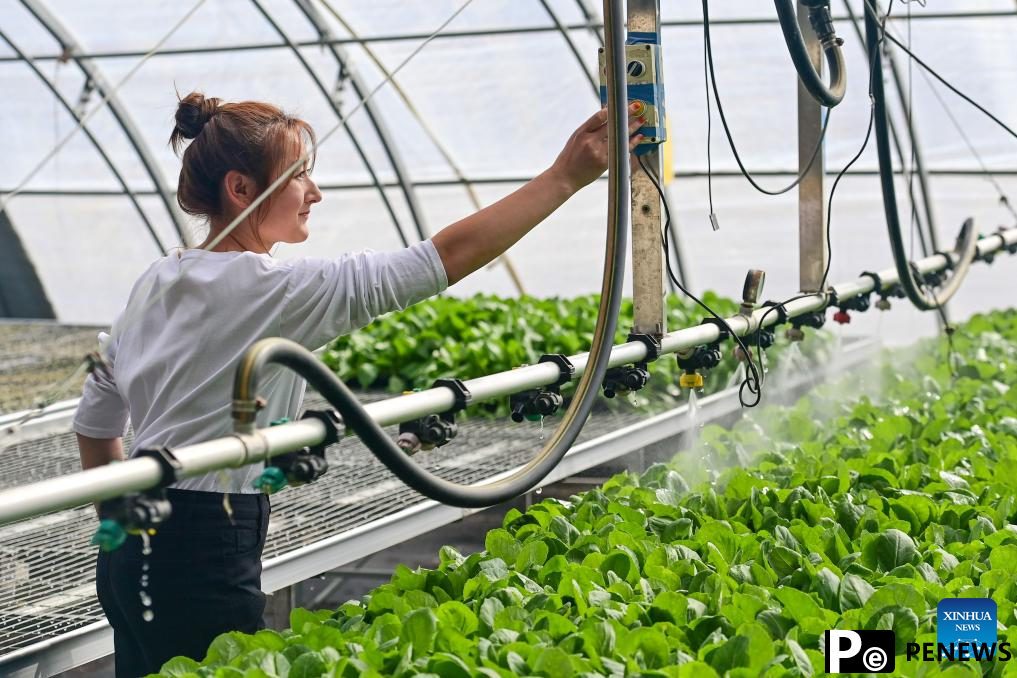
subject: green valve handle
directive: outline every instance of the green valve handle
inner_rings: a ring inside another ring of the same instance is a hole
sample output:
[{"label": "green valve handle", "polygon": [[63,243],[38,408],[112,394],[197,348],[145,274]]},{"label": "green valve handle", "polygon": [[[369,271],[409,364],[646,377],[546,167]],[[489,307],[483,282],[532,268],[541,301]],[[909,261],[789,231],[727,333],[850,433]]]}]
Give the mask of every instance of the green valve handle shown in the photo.
[{"label": "green valve handle", "polygon": [[533,422],[538,422],[542,420],[542,415],[538,414],[529,414],[525,416],[525,420]]},{"label": "green valve handle", "polygon": [[110,552],[115,550],[123,544],[127,537],[127,533],[124,529],[117,521],[110,519],[103,519],[95,532],[90,539],[90,543],[97,546],[104,552]]},{"label": "green valve handle", "polygon": [[253,487],[267,494],[273,494],[284,488],[287,484],[287,478],[284,472],[279,467],[269,466],[252,482]]},{"label": "green valve handle", "polygon": [[[267,466],[264,470],[252,483],[253,487],[267,494],[273,494],[284,488],[288,482],[285,474],[280,468],[273,466]],[[271,421],[269,425],[272,427],[290,423],[291,419],[288,417],[282,417]]]}]

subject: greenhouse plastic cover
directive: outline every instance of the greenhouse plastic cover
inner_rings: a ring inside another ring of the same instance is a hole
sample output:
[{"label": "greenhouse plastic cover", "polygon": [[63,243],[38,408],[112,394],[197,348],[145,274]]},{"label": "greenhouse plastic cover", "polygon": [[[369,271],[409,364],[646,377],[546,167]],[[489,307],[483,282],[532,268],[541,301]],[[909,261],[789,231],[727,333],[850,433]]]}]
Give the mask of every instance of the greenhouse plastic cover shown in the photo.
[{"label": "greenhouse plastic cover", "polygon": [[[250,99],[270,101],[307,119],[321,135],[338,123],[326,94],[334,93],[344,114],[360,103],[348,74],[355,71],[368,90],[385,80],[367,48],[391,71],[462,4],[462,0],[260,0],[207,0],[116,94],[162,182],[174,189],[180,163],[167,144],[178,93],[196,90],[231,101]],[[396,75],[396,80],[487,205],[548,167],[571,132],[600,106],[592,84],[600,41],[585,14],[600,22],[601,5],[591,0],[475,0]],[[706,111],[700,2],[662,0],[663,53],[676,179],[668,186],[692,287],[735,296],[747,268],[768,271],[766,297],[783,298],[798,291],[797,191],[773,198],[754,192],[739,175],[713,106],[713,195],[720,231],[710,229],[706,179]],[[108,324],[123,305],[132,282],[161,252],[115,177],[89,140],[80,132],[6,205],[6,212],[60,322]],[[0,79],[2,83],[0,201],[76,124],[40,78],[45,77],[75,106],[87,79],[28,6],[42,7],[67,31],[108,83],[118,83],[196,3],[189,1],[59,0],[1,0]],[[278,247],[275,257],[336,256],[345,250],[400,248],[399,234],[350,138],[355,137],[381,180],[408,240],[418,237],[388,152],[405,168],[429,235],[473,211],[467,189],[401,98],[387,85],[372,98],[392,144],[386,149],[363,109],[320,147],[314,176],[326,196],[314,213],[308,242]],[[796,77],[770,1],[714,0],[711,7],[718,85],[739,151],[752,171],[797,169]],[[1017,55],[1012,38],[1017,22],[1014,0],[936,0],[894,4],[891,29],[923,59],[1011,126],[1017,128]],[[922,74],[896,53],[910,81],[918,135],[928,168],[941,245],[949,248],[963,219],[971,215],[984,233],[1014,222]],[[599,291],[605,238],[607,183],[601,180],[586,188],[508,252],[528,293],[542,297]],[[868,173],[847,176],[837,190],[832,223],[832,283],[891,264],[872,141],[854,168]],[[154,181],[110,108],[105,106],[87,125],[120,172],[166,247],[182,244]],[[834,111],[826,144],[826,170],[836,172],[858,151],[868,123],[867,66],[857,37],[847,21],[837,21],[849,65],[847,96]],[[937,85],[946,103],[1006,192],[1017,192],[1014,141],[977,111]],[[1002,260],[991,268],[978,265],[951,306],[954,317],[1011,303],[1016,261]],[[918,313],[899,301],[893,314],[871,314],[854,325],[898,343],[935,328],[935,315]],[[493,266],[452,287],[451,294],[517,293],[504,266]],[[313,76],[288,44],[317,43],[319,33],[301,10],[301,1],[322,17],[347,65],[342,75],[334,53],[318,43],[295,47]],[[904,224],[910,223],[905,178],[897,189]],[[191,245],[205,237],[200,223],[187,221]],[[784,186],[793,176],[761,176],[767,187]],[[38,74],[18,57],[14,46],[34,59]],[[928,16],[952,11],[972,14],[961,19]],[[360,43],[334,18],[336,13],[355,31]],[[97,106],[101,96],[92,92],[85,108]],[[844,6],[835,0],[834,14],[844,16]]]}]

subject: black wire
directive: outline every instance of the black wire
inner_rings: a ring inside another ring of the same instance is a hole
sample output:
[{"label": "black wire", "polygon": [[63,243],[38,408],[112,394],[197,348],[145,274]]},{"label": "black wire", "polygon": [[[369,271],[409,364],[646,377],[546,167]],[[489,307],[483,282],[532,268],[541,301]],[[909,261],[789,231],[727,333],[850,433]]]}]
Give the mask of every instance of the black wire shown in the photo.
[{"label": "black wire", "polygon": [[[870,140],[875,118],[874,102],[872,96],[872,80],[874,76],[874,66],[870,66],[869,81],[870,114],[865,137],[858,151],[837,175],[831,187],[827,203],[827,213],[825,235],[826,245],[828,254],[826,266],[819,286],[820,294],[828,295],[829,291],[826,286],[832,263],[832,207],[835,194],[841,180],[863,154]],[[764,322],[770,313],[783,308],[788,304],[814,295],[810,293],[796,295],[784,301],[769,307],[760,318],[759,327],[764,328]],[[758,363],[762,366],[762,355],[761,336],[757,335],[756,350]],[[891,0],[886,14],[883,19],[884,23],[889,17],[893,7],[893,0]]]},{"label": "black wire", "polygon": [[[747,368],[745,378],[739,388],[739,401],[742,407],[754,407],[760,403],[762,395],[760,375],[754,362],[751,353],[740,336],[736,334],[724,318],[717,313],[708,305],[685,288],[677,278],[671,268],[670,253],[668,242],[668,227],[671,221],[670,211],[661,185],[645,163],[643,156],[637,156],[637,161],[660,195],[665,215],[665,220],[662,230],[662,241],[665,254],[665,263],[667,272],[672,282],[680,291],[710,314],[738,345],[746,358]],[[755,400],[749,403],[744,394],[745,389],[755,396]]]},{"label": "black wire", "polygon": [[707,117],[706,153],[707,161],[708,197],[711,220],[711,225],[716,231],[716,219],[713,201],[712,182],[712,116],[709,72],[708,65],[708,43],[704,39],[704,55],[703,59],[704,75],[704,82]]},{"label": "black wire", "polygon": [[704,39],[708,68],[714,97],[725,134],[734,157],[741,173],[756,190],[767,195],[776,196],[786,193],[798,185],[809,171],[815,162],[822,147],[828,127],[832,110],[828,109],[819,138],[807,165],[790,185],[775,191],[767,189],[758,184],[745,167],[738,152],[724,112],[717,84],[714,65],[709,20],[708,0],[702,0]]},{"label": "black wire", "polygon": [[[993,121],[1013,137],[1017,139],[1017,133],[993,114],[969,96],[962,92],[917,56],[886,30],[885,23],[881,23],[880,31],[882,38],[891,42],[904,52],[920,66],[955,94],[977,109]],[[864,0],[865,9],[879,21],[878,14],[868,0]]]},{"label": "black wire", "polygon": [[980,166],[985,177],[995,188],[999,197],[999,203],[1017,219],[1017,214],[1010,202],[1008,196],[996,177],[988,167],[964,129],[939,91],[934,85],[928,75],[923,70],[922,74],[931,92],[936,98],[944,112],[950,120],[961,138]]}]

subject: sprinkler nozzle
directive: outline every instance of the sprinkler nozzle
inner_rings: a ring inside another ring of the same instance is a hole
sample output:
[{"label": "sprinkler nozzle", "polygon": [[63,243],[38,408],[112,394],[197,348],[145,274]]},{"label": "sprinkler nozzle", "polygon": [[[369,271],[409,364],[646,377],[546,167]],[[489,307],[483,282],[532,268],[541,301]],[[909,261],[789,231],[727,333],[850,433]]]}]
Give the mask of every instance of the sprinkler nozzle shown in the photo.
[{"label": "sprinkler nozzle", "polygon": [[680,375],[679,382],[679,387],[687,389],[699,389],[703,388],[704,382],[703,376],[697,372],[693,371],[691,372],[685,372]]}]

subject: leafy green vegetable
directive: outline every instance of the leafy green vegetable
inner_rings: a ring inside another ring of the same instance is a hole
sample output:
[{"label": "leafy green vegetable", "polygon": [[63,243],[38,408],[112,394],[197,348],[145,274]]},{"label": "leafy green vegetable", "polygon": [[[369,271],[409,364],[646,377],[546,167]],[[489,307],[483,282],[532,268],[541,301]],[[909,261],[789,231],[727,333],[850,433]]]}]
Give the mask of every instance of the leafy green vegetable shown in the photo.
[{"label": "leafy green vegetable", "polygon": [[[873,396],[861,372],[815,391],[794,405],[752,412],[728,430],[708,426],[700,436],[711,462],[724,469],[706,482],[689,485],[685,456],[637,473],[621,473],[597,489],[563,500],[547,499],[524,512],[509,511],[501,527],[487,534],[486,552],[465,556],[445,546],[437,570],[397,568],[391,582],[335,611],[293,611],[289,632],[226,633],[215,640],[201,664],[179,657],[163,665],[163,676],[443,676],[456,678],[670,676],[813,676],[821,669],[823,631],[834,628],[892,629],[901,655],[907,642],[935,642],[935,605],[944,597],[993,597],[999,605],[1002,638],[1017,644],[1017,357],[1017,313],[1003,312],[973,318],[954,335],[952,356],[939,340],[886,356],[878,367],[883,390]],[[897,657],[899,675],[1005,675],[996,664],[916,664]],[[701,448],[691,464],[704,464]],[[845,403],[843,393],[860,395]]]},{"label": "leafy green vegetable", "polygon": [[[383,316],[359,331],[338,338],[327,346],[321,358],[337,375],[361,388],[379,388],[395,393],[415,388],[429,388],[436,379],[450,377],[469,379],[534,363],[545,353],[577,354],[589,350],[597,318],[598,296],[590,295],[570,299],[522,297],[515,300],[480,294],[467,298],[442,297],[426,300],[402,311]],[[674,404],[678,372],[674,359],[657,361],[651,367],[652,377],[646,389],[630,396],[624,407],[648,410]],[[667,323],[669,328],[696,325],[705,315],[705,311],[682,296],[667,296]],[[727,354],[721,365],[706,375],[707,389],[722,389],[738,364]],[[632,324],[632,300],[624,299],[621,305],[615,343],[623,343]],[[738,304],[708,291],[701,298],[722,316],[729,316],[737,312]],[[508,401],[488,402],[469,410],[470,415],[490,413],[508,417]],[[827,342],[823,335],[812,334],[806,342],[806,354],[813,355]],[[599,400],[602,407],[619,407],[615,400]],[[566,396],[574,385],[566,385],[563,389]]]}]

